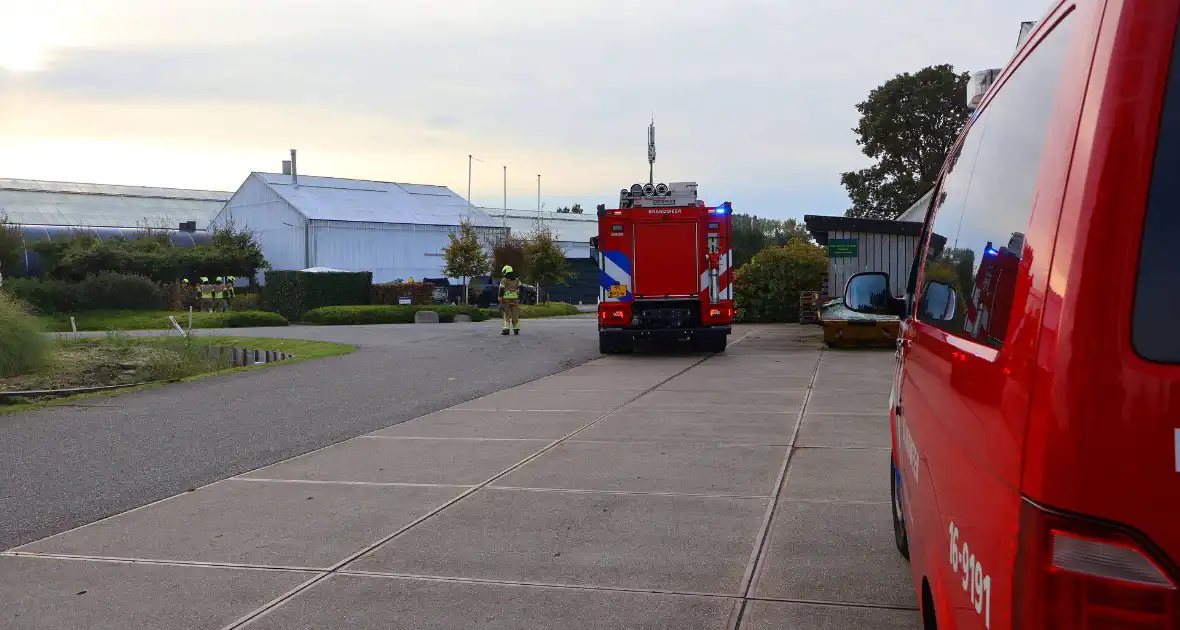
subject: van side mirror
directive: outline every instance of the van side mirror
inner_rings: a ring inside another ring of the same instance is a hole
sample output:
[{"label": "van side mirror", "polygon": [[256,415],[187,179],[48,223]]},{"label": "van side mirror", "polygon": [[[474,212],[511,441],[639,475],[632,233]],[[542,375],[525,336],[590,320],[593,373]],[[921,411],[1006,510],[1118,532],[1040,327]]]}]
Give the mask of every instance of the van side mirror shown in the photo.
[{"label": "van side mirror", "polygon": [[890,291],[889,278],[888,274],[880,272],[866,272],[853,275],[849,280],[846,287],[844,298],[845,307],[855,312],[876,315],[892,315],[900,317],[904,315],[904,300],[893,297]]},{"label": "van side mirror", "polygon": [[954,319],[958,302],[957,290],[949,284],[937,281],[930,281],[925,287],[919,305],[919,313],[922,319],[937,321],[950,321]]}]

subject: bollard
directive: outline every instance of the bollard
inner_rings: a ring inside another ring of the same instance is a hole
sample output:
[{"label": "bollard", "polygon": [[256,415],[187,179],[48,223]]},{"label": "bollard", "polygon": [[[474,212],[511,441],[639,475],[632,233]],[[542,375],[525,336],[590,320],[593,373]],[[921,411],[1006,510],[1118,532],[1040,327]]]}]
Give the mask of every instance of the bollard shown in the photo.
[{"label": "bollard", "polygon": [[76,325],[75,317],[71,315],[70,319],[72,331],[74,338],[77,338],[77,333],[78,333]]},{"label": "bollard", "polygon": [[191,330],[193,325],[193,308],[191,305],[188,309],[188,330],[192,331]]},{"label": "bollard", "polygon": [[170,315],[168,318],[173,327],[178,331],[185,337],[187,338],[188,334],[179,324],[175,317]]}]

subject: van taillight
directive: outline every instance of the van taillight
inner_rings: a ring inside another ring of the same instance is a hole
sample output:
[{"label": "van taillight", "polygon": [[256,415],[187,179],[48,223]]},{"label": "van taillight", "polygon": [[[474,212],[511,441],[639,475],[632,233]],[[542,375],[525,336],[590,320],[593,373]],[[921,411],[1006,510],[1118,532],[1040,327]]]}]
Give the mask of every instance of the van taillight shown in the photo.
[{"label": "van taillight", "polygon": [[1049,511],[1025,500],[1022,509],[1016,592],[1016,627],[1028,630],[1116,630],[1172,630],[1180,627],[1180,594],[1175,581],[1166,574],[1152,552],[1119,528]]}]

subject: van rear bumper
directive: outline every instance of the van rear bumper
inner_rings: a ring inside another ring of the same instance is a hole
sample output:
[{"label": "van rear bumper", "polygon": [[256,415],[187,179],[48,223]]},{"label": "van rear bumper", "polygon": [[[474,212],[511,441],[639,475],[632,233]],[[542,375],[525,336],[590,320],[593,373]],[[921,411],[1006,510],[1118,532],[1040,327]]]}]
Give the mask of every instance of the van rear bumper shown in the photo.
[{"label": "van rear bumper", "polygon": [[671,340],[686,339],[704,335],[729,335],[733,328],[729,325],[719,325],[704,327],[659,329],[623,328],[615,328],[605,327],[598,329],[601,338],[613,340]]}]

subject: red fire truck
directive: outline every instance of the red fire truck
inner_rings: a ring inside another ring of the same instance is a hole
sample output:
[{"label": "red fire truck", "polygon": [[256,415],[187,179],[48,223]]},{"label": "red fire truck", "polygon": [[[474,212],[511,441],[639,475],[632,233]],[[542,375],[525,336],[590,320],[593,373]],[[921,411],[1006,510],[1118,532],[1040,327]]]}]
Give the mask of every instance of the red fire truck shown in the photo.
[{"label": "red fire truck", "polygon": [[599,336],[602,353],[629,353],[638,340],[660,341],[689,340],[698,351],[724,352],[733,319],[732,285],[731,212],[729,202],[710,208],[697,199],[697,184],[689,182],[639,185],[621,191],[617,210],[598,206],[599,235],[591,243],[600,267]]}]

